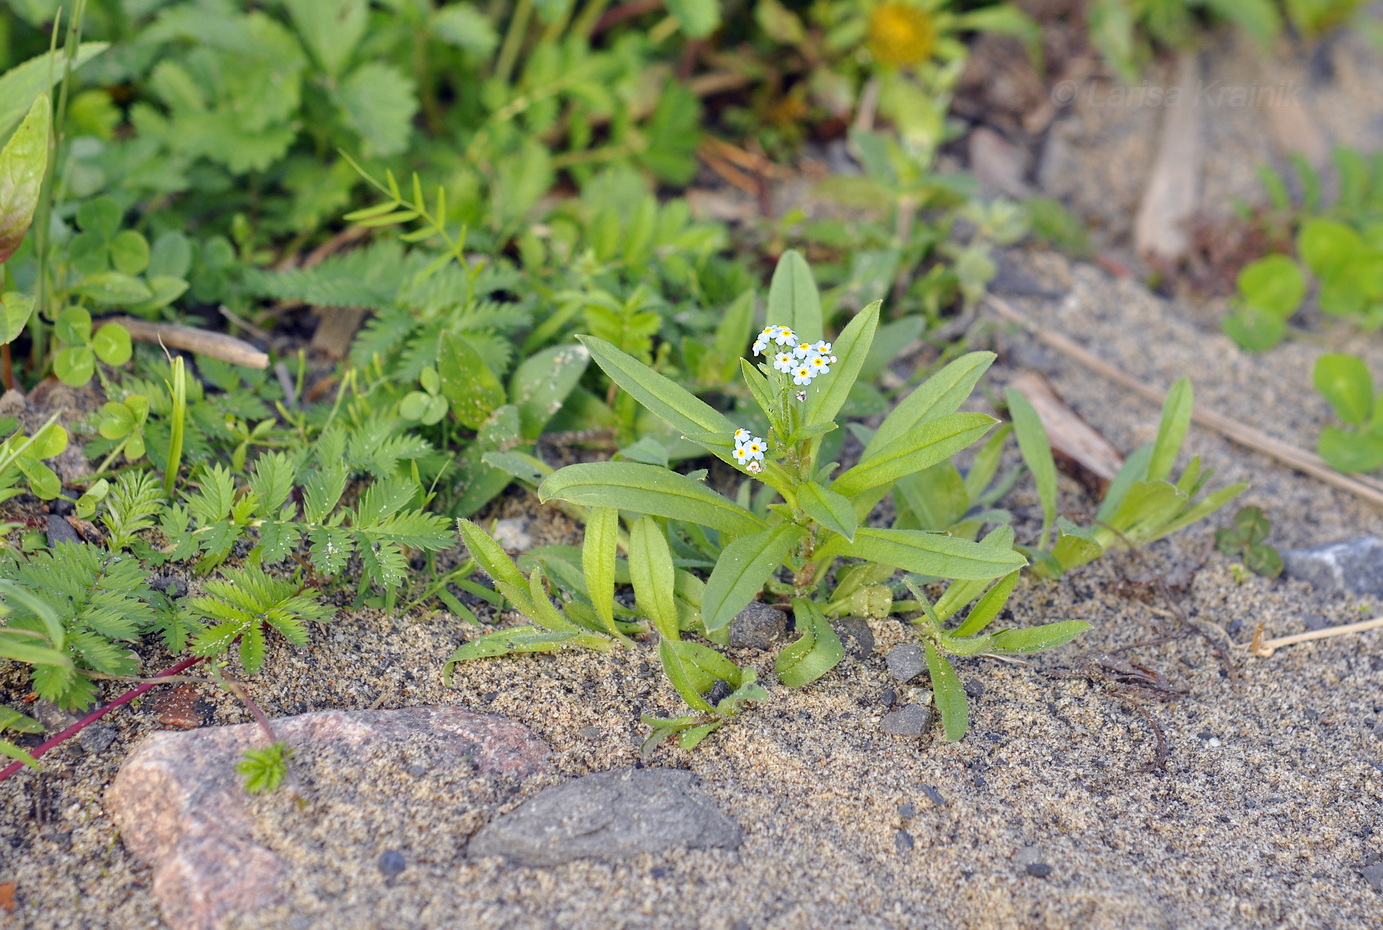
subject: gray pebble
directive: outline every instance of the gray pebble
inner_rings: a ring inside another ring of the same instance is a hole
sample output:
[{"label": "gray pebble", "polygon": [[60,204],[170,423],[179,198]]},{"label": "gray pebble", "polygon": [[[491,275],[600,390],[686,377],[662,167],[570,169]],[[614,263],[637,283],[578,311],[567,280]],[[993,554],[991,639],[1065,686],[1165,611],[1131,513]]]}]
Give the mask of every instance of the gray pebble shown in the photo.
[{"label": "gray pebble", "polygon": [[406,861],[404,855],[396,849],[389,849],[380,854],[377,861],[377,868],[388,878],[392,878],[406,869]]},{"label": "gray pebble", "polygon": [[532,548],[533,540],[527,529],[530,522],[527,518],[505,518],[497,521],[492,532],[493,538],[506,550],[512,552],[522,552]]},{"label": "gray pebble", "polygon": [[891,686],[885,686],[881,694],[880,701],[887,707],[892,707],[897,703],[898,699],[896,690]]},{"label": "gray pebble", "polygon": [[1026,866],[1025,870],[1029,875],[1040,878],[1046,878],[1052,873],[1052,865],[1045,863],[1031,863]]},{"label": "gray pebble", "polygon": [[882,719],[880,727],[884,733],[902,736],[919,736],[932,724],[932,708],[913,704],[887,714]]},{"label": "gray pebble", "polygon": [[43,724],[46,734],[52,735],[76,723],[78,718],[55,703],[40,698],[32,706],[29,715]]},{"label": "gray pebble", "polygon": [[833,622],[833,626],[847,653],[857,659],[863,660],[872,655],[875,648],[875,640],[872,630],[864,619],[856,617],[848,617]]},{"label": "gray pebble", "polygon": [[909,681],[921,673],[925,665],[925,659],[923,651],[919,646],[913,643],[905,643],[895,647],[888,653],[886,661],[890,674],[897,680],[905,682]]},{"label": "gray pebble", "polygon": [[65,543],[80,544],[84,542],[64,517],[50,514],[46,518],[46,531],[49,548]]},{"label": "gray pebble", "polygon": [[706,695],[706,699],[713,707],[718,705],[720,701],[733,694],[733,689],[728,683],[723,680],[717,680],[710,690]]},{"label": "gray pebble", "polygon": [[901,819],[912,819],[917,816],[918,810],[915,804],[911,802],[905,802],[899,806],[898,814]]},{"label": "gray pebble", "polygon": [[907,830],[899,829],[895,832],[894,839],[895,847],[898,853],[902,854],[911,851],[915,845],[915,840]]},{"label": "gray pebble", "polygon": [[786,616],[783,612],[760,602],[753,602],[731,621],[729,632],[729,646],[738,649],[743,648],[759,650],[771,649],[775,642],[786,635],[787,627]]},{"label": "gray pebble", "polygon": [[1371,866],[1366,867],[1362,869],[1362,874],[1366,881],[1368,881],[1376,891],[1383,893],[1383,860]]},{"label": "gray pebble", "polygon": [[578,735],[587,740],[596,740],[601,738],[601,730],[596,726],[592,725],[581,728],[578,732]]},{"label": "gray pebble", "polygon": [[91,725],[81,731],[79,738],[80,743],[85,751],[94,754],[103,752],[111,745],[117,734],[117,730],[113,727],[105,725]]},{"label": "gray pebble", "polygon": [[1383,596],[1383,541],[1370,536],[1307,548],[1288,550],[1281,553],[1284,567],[1284,574],[1288,577],[1309,582],[1321,592],[1330,593]]}]

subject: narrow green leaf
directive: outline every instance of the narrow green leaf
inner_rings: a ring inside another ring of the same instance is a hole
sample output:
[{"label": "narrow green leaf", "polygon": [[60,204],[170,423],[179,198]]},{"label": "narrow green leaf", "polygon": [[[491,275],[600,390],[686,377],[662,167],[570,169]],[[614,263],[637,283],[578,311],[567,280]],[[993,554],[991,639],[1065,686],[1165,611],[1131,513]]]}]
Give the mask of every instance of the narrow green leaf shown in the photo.
[{"label": "narrow green leaf", "polygon": [[1164,404],[1158,432],[1148,466],[1147,475],[1148,480],[1164,480],[1172,470],[1190,424],[1194,400],[1190,380],[1182,377],[1171,389]]},{"label": "narrow green leaf", "polygon": [[961,681],[946,657],[938,652],[934,644],[928,640],[924,645],[935,704],[941,716],[944,734],[948,742],[958,741],[964,737],[968,728],[968,704]]},{"label": "narrow green leaf", "polygon": [[455,664],[466,661],[515,654],[539,652],[554,652],[576,647],[582,647],[604,651],[612,647],[614,641],[597,634],[585,634],[574,631],[553,632],[536,627],[517,627],[491,632],[458,648],[444,665],[444,682],[450,686]]},{"label": "narrow green leaf", "polygon": [[737,362],[743,358],[746,348],[752,341],[753,312],[755,295],[753,290],[747,290],[731,303],[717,325],[710,355],[706,363],[713,371],[717,380],[727,382],[732,378],[737,368]]},{"label": "narrow green leaf", "polygon": [[774,421],[774,412],[777,406],[773,390],[767,379],[752,362],[742,356],[739,361],[742,375],[754,399],[770,423]]},{"label": "narrow green leaf", "polygon": [[995,579],[1026,565],[1026,560],[1016,552],[944,535],[910,530],[894,530],[860,527],[853,542],[838,538],[819,549],[818,556],[842,555],[875,561],[921,575],[959,579]]},{"label": "narrow green leaf", "polygon": [[713,713],[714,709],[702,694],[698,686],[705,678],[704,672],[688,659],[687,655],[677,647],[681,645],[676,639],[662,638],[659,643],[658,652],[666,675],[684,701],[694,709],[707,713]]},{"label": "narrow green leaf", "polygon": [[1015,571],[1005,576],[997,582],[977,601],[964,622],[953,631],[952,635],[958,637],[972,636],[981,632],[999,613],[1007,602],[1019,577],[1019,572]]},{"label": "narrow green leaf", "polygon": [[992,638],[990,651],[1000,654],[1029,654],[1063,645],[1090,627],[1090,623],[1083,621],[1061,621],[1028,628],[1007,629],[995,633]]},{"label": "narrow green leaf", "polygon": [[680,634],[675,596],[675,570],[664,529],[651,517],[643,516],[631,528],[628,560],[630,575],[639,611],[651,620],[664,640],[677,640]]},{"label": "narrow green leaf", "polygon": [[37,760],[25,751],[7,741],[0,739],[0,754],[19,762],[36,771],[41,771],[41,767]]},{"label": "narrow green leaf", "polygon": [[802,634],[796,641],[781,650],[775,662],[775,671],[781,683],[789,687],[802,687],[820,678],[836,666],[843,659],[844,649],[837,635],[817,604],[807,598],[797,598],[792,601],[797,628]]},{"label": "narrow green leaf", "polygon": [[1055,465],[1046,430],[1035,408],[1021,392],[1010,386],[1005,389],[1005,396],[1022,457],[1032,474],[1043,512],[1042,533],[1046,533],[1055,520],[1056,511],[1057,478]]},{"label": "narrow green leaf", "polygon": [[765,583],[782,564],[797,543],[806,533],[801,527],[787,523],[747,536],[741,537],[725,547],[707,581],[701,604],[703,623],[708,632],[713,633],[728,626],[732,619],[754,599]]},{"label": "narrow green leaf", "polygon": [[763,520],[697,481],[659,467],[634,463],[603,462],[566,466],[545,479],[537,490],[541,501],[557,499],[585,506],[609,506],[656,516],[688,521],[736,535],[746,535],[767,528]]},{"label": "narrow green leaf", "polygon": [[867,457],[875,451],[908,434],[920,423],[955,412],[971,394],[979,379],[997,357],[992,352],[971,352],[951,362],[909,394],[885,419],[867,446],[862,457]]},{"label": "narrow green leaf", "polygon": [[464,519],[458,519],[458,530],[467,549],[476,563],[497,582],[503,582],[521,590],[527,587],[528,582],[499,544],[474,522]]},{"label": "narrow green leaf", "polygon": [[998,421],[988,415],[977,413],[954,413],[925,422],[906,435],[878,449],[832,482],[829,489],[849,499],[871,488],[880,487],[921,471],[948,458],[978,440]]},{"label": "narrow green leaf", "polygon": [[771,325],[788,325],[802,341],[815,342],[822,339],[824,326],[820,296],[808,263],[798,251],[790,249],[782,254],[775,269],[770,286],[767,305],[767,322]]},{"label": "narrow green leaf", "polygon": [[[63,77],[67,52],[63,49],[35,57],[0,74],[0,140],[5,139],[12,127],[28,112],[37,97],[51,88],[55,82]],[[74,71],[109,47],[109,42],[86,42],[79,45],[71,64]]]},{"label": "narrow green leaf", "polygon": [[858,522],[853,506],[847,498],[814,482],[809,482],[798,488],[798,505],[809,517],[825,528],[842,536],[849,541],[853,541]]},{"label": "narrow green leaf", "polygon": [[581,343],[589,349],[591,356],[611,380],[648,410],[666,421],[679,433],[716,432],[732,433],[734,428],[723,415],[678,385],[604,340],[591,336],[577,336]]},{"label": "narrow green leaf", "polygon": [[598,617],[613,634],[616,630],[613,617],[618,528],[618,510],[613,507],[594,507],[588,511],[585,535],[581,555],[587,593]]},{"label": "narrow green leaf", "polygon": [[845,403],[869,352],[877,326],[881,302],[876,300],[854,317],[833,344],[833,352],[838,360],[829,373],[821,376],[809,387],[803,415],[804,424],[811,426],[833,421]]}]

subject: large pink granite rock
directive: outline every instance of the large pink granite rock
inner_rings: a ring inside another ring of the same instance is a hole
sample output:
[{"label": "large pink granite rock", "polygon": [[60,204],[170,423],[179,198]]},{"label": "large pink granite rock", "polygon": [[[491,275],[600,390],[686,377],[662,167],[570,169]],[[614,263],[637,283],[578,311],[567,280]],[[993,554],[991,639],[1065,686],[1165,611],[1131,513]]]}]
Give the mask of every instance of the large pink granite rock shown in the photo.
[{"label": "large pink granite rock", "polygon": [[[130,754],[105,798],[127,850],[154,868],[153,886],[165,920],[175,930],[210,930],[224,926],[238,914],[248,913],[284,901],[287,869],[280,857],[255,841],[242,778],[234,769],[244,751],[264,745],[264,735],[254,724],[151,735]],[[437,768],[464,766],[477,774],[511,782],[542,770],[550,749],[520,724],[503,717],[478,714],[454,705],[396,710],[331,711],[305,714],[272,722],[277,736],[292,747],[299,759],[316,753],[334,757],[372,751],[383,745],[426,754]]]}]

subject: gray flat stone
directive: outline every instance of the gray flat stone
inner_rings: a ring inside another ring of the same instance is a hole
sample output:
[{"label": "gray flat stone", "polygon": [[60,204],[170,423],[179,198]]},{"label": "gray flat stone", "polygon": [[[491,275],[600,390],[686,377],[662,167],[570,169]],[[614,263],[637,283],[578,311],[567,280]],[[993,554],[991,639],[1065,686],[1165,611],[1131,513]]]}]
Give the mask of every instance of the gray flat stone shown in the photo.
[{"label": "gray flat stone", "polygon": [[1285,575],[1290,578],[1308,581],[1322,592],[1383,597],[1383,542],[1375,537],[1367,536],[1354,539],[1301,549],[1288,550],[1281,553]]},{"label": "gray flat stone", "polygon": [[922,672],[925,666],[925,657],[922,648],[913,643],[905,643],[894,647],[888,654],[886,660],[890,674],[898,681],[907,682],[914,678]]},{"label": "gray flat stone", "polygon": [[746,648],[758,650],[767,650],[786,635],[787,626],[784,612],[759,602],[753,602],[736,616],[731,622],[729,630],[729,645],[733,648]]},{"label": "gray flat stone", "polygon": [[919,736],[932,724],[933,712],[931,707],[914,704],[910,704],[883,716],[880,725],[882,732],[892,735],[905,736]]},{"label": "gray flat stone", "polygon": [[737,848],[742,838],[741,828],[697,788],[698,781],[692,773],[678,769],[652,768],[617,770],[592,774],[546,789],[511,812],[498,817],[474,836],[468,848],[469,857],[502,856],[525,866],[551,866],[582,858],[615,859],[678,848]]},{"label": "gray flat stone", "polygon": [[873,654],[875,647],[875,637],[867,622],[860,617],[848,617],[831,622],[846,651],[857,659],[864,660]]}]

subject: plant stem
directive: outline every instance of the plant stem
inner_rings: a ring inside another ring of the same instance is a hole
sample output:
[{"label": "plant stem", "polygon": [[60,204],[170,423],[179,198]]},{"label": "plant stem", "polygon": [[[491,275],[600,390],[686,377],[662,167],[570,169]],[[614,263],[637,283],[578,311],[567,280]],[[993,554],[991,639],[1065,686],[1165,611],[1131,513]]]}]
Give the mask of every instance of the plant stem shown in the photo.
[{"label": "plant stem", "polygon": [[[179,674],[192,666],[204,661],[204,657],[193,657],[184,660],[157,675],[152,679],[129,690],[108,704],[88,714],[37,747],[30,754],[33,758],[37,758],[74,736],[116,708],[133,700],[159,684],[168,683],[161,679]],[[0,783],[26,766],[21,762],[15,762],[0,771]]]},{"label": "plant stem", "polygon": [[533,11],[533,0],[519,0],[511,21],[494,68],[494,77],[505,84],[509,82],[521,44],[527,32],[528,23]]}]

